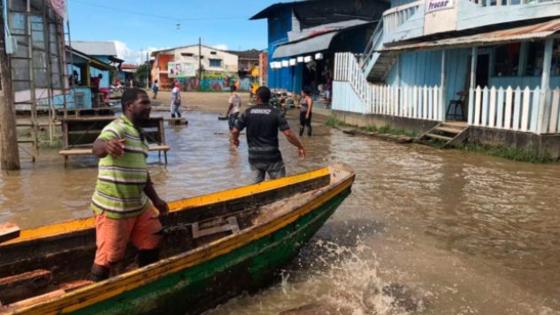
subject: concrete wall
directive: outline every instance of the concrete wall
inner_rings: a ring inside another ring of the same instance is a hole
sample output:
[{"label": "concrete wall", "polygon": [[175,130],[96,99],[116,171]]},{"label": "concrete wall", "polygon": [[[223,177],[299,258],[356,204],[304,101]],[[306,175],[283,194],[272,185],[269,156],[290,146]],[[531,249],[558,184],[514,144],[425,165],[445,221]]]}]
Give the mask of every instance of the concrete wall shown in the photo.
[{"label": "concrete wall", "polygon": [[390,116],[371,114],[367,115],[337,111],[332,111],[335,118],[347,124],[360,127],[374,126],[381,127],[388,125],[393,128],[409,130],[420,134],[427,131],[435,126],[439,122],[433,121],[412,119],[408,118]]},{"label": "concrete wall", "polygon": [[516,149],[525,150],[536,153],[539,157],[549,157],[555,159],[560,159],[560,135],[538,135],[530,133],[518,132],[480,127],[469,127],[468,143],[491,146],[511,147]]},{"label": "concrete wall", "polygon": [[[503,130],[471,126],[468,131],[467,143],[495,147],[510,147],[535,153],[537,156],[551,158],[556,160],[560,159],[560,135],[538,135],[530,133]],[[340,111],[332,111],[335,118],[349,125],[360,127],[374,126],[379,127],[388,125],[394,128],[401,128],[410,131],[414,131],[418,134],[422,134],[438,124],[434,121],[419,120],[381,115],[365,115]]]}]

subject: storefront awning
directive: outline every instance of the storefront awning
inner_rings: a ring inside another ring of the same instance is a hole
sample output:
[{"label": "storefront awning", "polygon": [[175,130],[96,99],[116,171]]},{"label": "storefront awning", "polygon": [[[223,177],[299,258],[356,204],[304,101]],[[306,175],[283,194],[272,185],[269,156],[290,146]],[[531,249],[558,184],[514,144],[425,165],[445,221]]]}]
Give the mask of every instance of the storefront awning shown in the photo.
[{"label": "storefront awning", "polygon": [[460,36],[449,38],[397,45],[385,47],[381,52],[391,52],[411,50],[427,50],[432,49],[470,47],[512,42],[534,39],[540,39],[548,37],[560,31],[560,18],[548,21],[525,26],[517,27],[494,31],[482,32],[472,35]]},{"label": "storefront awning", "polygon": [[327,50],[329,47],[332,40],[338,33],[337,31],[332,32],[316,36],[300,41],[290,44],[283,45],[278,47],[273,54],[273,59],[280,58],[288,57],[312,53]]}]

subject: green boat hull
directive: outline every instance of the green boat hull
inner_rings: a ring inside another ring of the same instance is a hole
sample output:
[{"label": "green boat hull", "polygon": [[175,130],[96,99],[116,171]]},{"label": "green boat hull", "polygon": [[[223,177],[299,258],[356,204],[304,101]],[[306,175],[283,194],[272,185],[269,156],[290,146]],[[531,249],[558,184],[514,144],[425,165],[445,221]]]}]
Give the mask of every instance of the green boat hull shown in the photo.
[{"label": "green boat hull", "polygon": [[250,243],[231,252],[208,261],[164,277],[141,287],[121,294],[105,301],[97,303],[73,313],[80,314],[199,314],[245,291],[253,292],[270,284],[277,278],[277,270],[291,261],[350,193],[350,187],[317,208],[294,222],[271,234]]}]

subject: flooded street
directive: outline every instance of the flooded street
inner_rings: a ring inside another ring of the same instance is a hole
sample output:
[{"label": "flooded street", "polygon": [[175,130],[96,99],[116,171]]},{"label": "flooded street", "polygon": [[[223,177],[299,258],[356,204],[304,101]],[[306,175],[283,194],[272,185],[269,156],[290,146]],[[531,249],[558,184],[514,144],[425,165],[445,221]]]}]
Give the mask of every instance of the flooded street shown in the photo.
[{"label": "flooded street", "polygon": [[[345,162],[355,169],[357,176],[352,193],[293,264],[287,267],[279,284],[251,296],[240,296],[206,314],[274,314],[309,304],[320,314],[477,314],[560,314],[560,168],[559,164],[541,165],[515,162],[456,150],[442,150],[416,145],[403,145],[360,136],[352,137],[318,122],[314,126],[315,136],[303,138],[309,158],[299,161],[296,150],[282,137],[283,156],[289,173],[301,172],[336,162]],[[163,199],[172,200],[250,183],[246,143],[243,139],[239,150],[229,148],[227,122],[217,120],[217,113],[190,112],[188,127],[167,127],[166,136],[171,148],[168,167],[158,164],[157,152],[150,155],[152,178]],[[96,162],[93,158],[73,158],[66,169],[56,150],[45,150],[36,165],[25,161],[22,171],[0,174],[0,222],[12,220],[24,228],[91,215],[88,206],[97,175]],[[292,119],[291,127],[298,127]]]}]

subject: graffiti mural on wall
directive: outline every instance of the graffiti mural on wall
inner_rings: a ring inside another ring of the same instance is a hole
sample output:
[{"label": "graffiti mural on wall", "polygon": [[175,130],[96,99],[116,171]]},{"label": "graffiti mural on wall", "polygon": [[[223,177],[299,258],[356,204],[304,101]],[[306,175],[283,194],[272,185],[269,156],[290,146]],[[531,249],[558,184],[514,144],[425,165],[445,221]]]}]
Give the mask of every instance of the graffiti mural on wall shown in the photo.
[{"label": "graffiti mural on wall", "polygon": [[237,89],[241,91],[249,91],[252,83],[254,79],[251,77],[240,77],[236,75],[229,75],[221,73],[204,73],[201,81],[197,77],[177,78],[180,83],[183,90],[188,91],[198,91],[196,90],[204,91],[230,91],[232,85],[236,85]]}]

